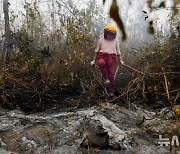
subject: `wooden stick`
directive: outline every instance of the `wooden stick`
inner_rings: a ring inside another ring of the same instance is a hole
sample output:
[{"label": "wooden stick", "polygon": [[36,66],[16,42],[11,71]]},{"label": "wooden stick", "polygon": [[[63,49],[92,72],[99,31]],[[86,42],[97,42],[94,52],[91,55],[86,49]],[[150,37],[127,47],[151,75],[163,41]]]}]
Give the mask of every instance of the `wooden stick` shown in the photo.
[{"label": "wooden stick", "polygon": [[178,98],[180,93],[178,93],[175,99],[173,104],[175,105],[176,101]]},{"label": "wooden stick", "polygon": [[158,75],[171,74],[180,74],[180,72],[162,72],[158,73],[147,73],[153,75]]},{"label": "wooden stick", "polygon": [[[168,100],[170,99],[169,91],[168,86],[166,75],[164,72],[164,78],[166,92]],[[164,69],[162,66],[163,73],[164,71]]]},{"label": "wooden stick", "polygon": [[114,80],[116,77],[117,73],[119,70],[119,65],[118,65],[114,75]]},{"label": "wooden stick", "polygon": [[121,64],[124,66],[128,68],[141,74],[144,75],[144,73],[129,66],[125,64]]},{"label": "wooden stick", "polygon": [[[180,88],[178,88],[178,89],[170,91],[169,90],[169,94],[180,90]],[[163,93],[163,95],[165,94],[167,93]]]}]

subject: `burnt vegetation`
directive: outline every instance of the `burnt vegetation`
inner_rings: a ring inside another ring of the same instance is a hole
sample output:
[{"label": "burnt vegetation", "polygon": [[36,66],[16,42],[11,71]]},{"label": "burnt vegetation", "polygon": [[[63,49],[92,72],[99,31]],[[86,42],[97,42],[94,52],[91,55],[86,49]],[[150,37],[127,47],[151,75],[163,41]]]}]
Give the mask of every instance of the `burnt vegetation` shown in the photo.
[{"label": "burnt vegetation", "polygon": [[[40,14],[37,6],[28,3],[23,7],[30,12],[26,14],[27,22],[27,27],[23,25],[11,37],[13,41],[8,45],[11,45],[8,55],[3,54],[7,49],[2,47],[1,52],[4,57],[1,61],[0,74],[0,106],[12,109],[19,108],[27,112],[40,111],[44,110],[48,107],[59,105],[64,108],[73,107],[86,107],[95,103],[94,99],[107,99],[107,93],[97,66],[93,67],[89,64],[92,58],[92,54],[96,44],[95,37],[97,32],[92,31],[92,19],[94,12],[88,13],[88,11],[80,11],[74,8],[69,8],[78,15],[67,16],[62,13],[60,21],[61,27],[50,33],[45,33],[45,28],[40,19]],[[155,42],[151,47],[143,45],[140,52],[134,53],[128,50],[124,57],[124,61],[128,66],[132,66],[138,70],[143,71],[143,75],[121,66],[116,77],[116,97],[112,100],[107,101],[118,103],[121,102],[126,102],[129,104],[134,101],[140,100],[148,105],[156,107],[171,106],[179,102],[180,56],[180,52],[179,37],[172,34],[164,44],[159,44]],[[118,6],[114,0],[111,9],[110,15],[118,24],[123,33],[123,40],[127,39],[125,28],[118,13]],[[150,33],[154,33],[153,22],[150,20]],[[52,13],[51,20],[55,19]],[[165,7],[163,2],[160,7]],[[113,6],[117,10],[113,11]],[[75,97],[79,99],[74,100]]]}]

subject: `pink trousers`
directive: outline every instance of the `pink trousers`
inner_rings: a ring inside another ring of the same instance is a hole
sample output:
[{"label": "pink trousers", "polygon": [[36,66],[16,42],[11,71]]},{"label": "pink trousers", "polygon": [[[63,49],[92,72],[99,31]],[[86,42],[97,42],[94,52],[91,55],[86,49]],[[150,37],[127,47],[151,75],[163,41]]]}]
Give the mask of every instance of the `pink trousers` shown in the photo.
[{"label": "pink trousers", "polygon": [[105,52],[99,52],[97,53],[98,65],[99,67],[104,79],[109,79],[110,83],[108,89],[108,93],[114,93],[114,87],[115,89],[114,80],[114,74],[115,64],[116,58],[116,54],[109,54]]}]

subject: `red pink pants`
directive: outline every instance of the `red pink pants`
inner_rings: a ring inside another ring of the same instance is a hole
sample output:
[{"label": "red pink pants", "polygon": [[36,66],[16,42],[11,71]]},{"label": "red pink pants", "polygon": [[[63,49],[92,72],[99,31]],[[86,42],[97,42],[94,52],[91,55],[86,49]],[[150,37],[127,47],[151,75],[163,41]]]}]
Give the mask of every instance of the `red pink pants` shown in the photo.
[{"label": "red pink pants", "polygon": [[99,52],[97,53],[98,65],[99,67],[104,79],[109,79],[110,83],[108,87],[108,93],[114,93],[114,87],[115,89],[114,80],[114,74],[115,64],[116,58],[116,54],[110,54],[103,52]]}]

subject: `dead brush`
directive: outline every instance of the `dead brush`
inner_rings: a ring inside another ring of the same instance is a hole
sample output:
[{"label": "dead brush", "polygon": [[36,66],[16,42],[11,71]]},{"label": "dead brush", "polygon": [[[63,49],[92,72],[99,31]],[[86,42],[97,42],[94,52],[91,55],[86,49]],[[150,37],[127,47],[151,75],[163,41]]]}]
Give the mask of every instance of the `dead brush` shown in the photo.
[{"label": "dead brush", "polygon": [[[149,49],[147,53],[141,54],[141,53],[133,56],[133,59],[129,65],[139,70],[143,70],[144,74],[145,75],[140,75],[131,70],[129,77],[130,77],[129,81],[126,81],[128,85],[123,87],[122,93],[120,96],[124,98],[128,103],[130,108],[130,102],[141,99],[144,99],[147,103],[152,105],[169,106],[172,108],[176,103],[179,99],[179,90],[180,92],[179,83],[180,73],[178,67],[179,69],[180,57],[177,47],[177,45],[178,45],[176,40],[175,40],[171,42],[171,45],[167,46],[168,45],[162,46],[157,46],[151,49]],[[126,63],[126,59],[132,59],[132,57],[127,57],[131,54],[130,53],[125,57],[125,61]],[[136,56],[138,56],[138,57],[136,60]],[[140,58],[139,55],[140,55],[142,56]]]}]

